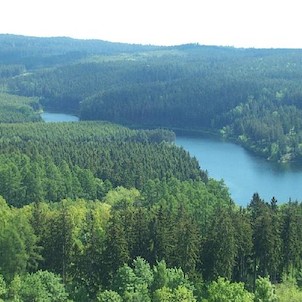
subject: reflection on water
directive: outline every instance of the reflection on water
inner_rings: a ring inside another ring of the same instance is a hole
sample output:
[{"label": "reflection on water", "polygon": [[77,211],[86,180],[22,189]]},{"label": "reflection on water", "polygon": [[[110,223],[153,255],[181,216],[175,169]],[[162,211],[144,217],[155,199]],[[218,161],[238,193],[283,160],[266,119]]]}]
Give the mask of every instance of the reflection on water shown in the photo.
[{"label": "reflection on water", "polygon": [[253,193],[258,192],[262,198],[268,201],[274,196],[280,202],[284,202],[290,199],[295,200],[302,200],[302,191],[301,187],[302,181],[302,163],[297,163],[283,164],[273,163],[252,154],[241,147],[235,144],[223,141],[216,138],[203,137],[178,136],[175,143],[183,147],[199,160],[201,168],[209,172],[209,176],[218,179],[223,179],[229,188],[233,199],[240,205],[246,205],[252,197]]}]

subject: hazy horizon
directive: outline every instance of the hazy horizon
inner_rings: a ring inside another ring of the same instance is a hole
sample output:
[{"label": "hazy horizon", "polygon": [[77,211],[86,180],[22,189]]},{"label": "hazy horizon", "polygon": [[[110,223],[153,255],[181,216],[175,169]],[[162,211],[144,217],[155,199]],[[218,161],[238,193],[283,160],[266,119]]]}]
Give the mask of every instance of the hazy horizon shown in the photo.
[{"label": "hazy horizon", "polygon": [[69,37],[77,39],[91,39],[134,44],[166,46],[194,43],[205,45],[226,46],[240,48],[302,48],[302,40],[299,33],[302,23],[300,16],[300,5],[298,0],[263,0],[228,0],[181,0],[177,1],[143,0],[87,0],[83,1],[59,0],[46,1],[32,0],[25,1],[19,0],[11,0],[3,3],[2,8],[3,15],[0,19],[0,33],[42,37]]},{"label": "hazy horizon", "polygon": [[5,35],[25,37],[34,38],[45,38],[54,39],[59,38],[57,39],[63,38],[76,40],[89,41],[99,41],[113,43],[119,43],[123,44],[136,45],[160,47],[174,47],[188,45],[195,45],[209,47],[221,47],[239,49],[291,49],[295,50],[296,49],[301,49],[302,51],[302,46],[300,47],[256,47],[250,46],[252,47],[222,45],[208,44],[203,44],[196,42],[190,42],[179,44],[164,45],[154,44],[132,43],[130,42],[112,41],[99,38],[79,38],[68,36],[61,36],[57,35],[53,36],[28,35],[15,33],[0,33],[0,35]]}]

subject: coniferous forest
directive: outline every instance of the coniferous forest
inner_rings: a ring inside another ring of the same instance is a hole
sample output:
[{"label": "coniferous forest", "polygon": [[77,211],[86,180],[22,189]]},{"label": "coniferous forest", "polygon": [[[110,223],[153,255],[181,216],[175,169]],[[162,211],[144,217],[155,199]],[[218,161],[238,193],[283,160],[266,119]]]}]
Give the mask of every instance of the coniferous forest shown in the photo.
[{"label": "coniferous forest", "polygon": [[[245,208],[234,203],[224,182],[210,178],[194,157],[174,144],[175,130],[208,131],[234,141],[272,161],[296,161],[302,158],[302,93],[300,81],[302,75],[301,50],[273,49],[241,49],[190,44],[172,47],[143,46],[92,40],[75,40],[67,38],[38,38],[8,35],[0,36],[0,301],[48,302],[73,301],[231,302],[302,301],[302,205],[298,200],[281,204],[274,198],[264,201],[256,191]],[[40,115],[43,110],[71,113],[80,116],[80,122],[44,123]]]}]

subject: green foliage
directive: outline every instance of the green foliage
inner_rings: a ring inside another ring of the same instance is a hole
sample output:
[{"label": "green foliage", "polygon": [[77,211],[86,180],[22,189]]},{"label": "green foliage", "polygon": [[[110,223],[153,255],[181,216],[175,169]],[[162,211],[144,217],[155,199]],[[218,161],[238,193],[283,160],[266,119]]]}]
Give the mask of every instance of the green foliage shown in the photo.
[{"label": "green foliage", "polygon": [[302,301],[302,293],[301,289],[297,286],[295,279],[289,278],[284,280],[281,284],[277,284],[275,288],[276,294],[278,298],[278,302],[288,302],[286,301],[297,302]]},{"label": "green foliage", "polygon": [[12,77],[17,76],[25,72],[25,66],[21,65],[7,64],[3,65],[0,65],[0,79],[6,79]]},{"label": "green foliage", "polygon": [[133,189],[127,189],[122,187],[118,187],[114,190],[112,190],[108,192],[104,198],[104,202],[105,202],[115,208],[126,208],[129,206],[133,205],[133,203],[138,201],[140,197],[140,193],[137,189],[131,188]]},{"label": "green foliage", "polygon": [[301,240],[302,236],[302,232],[301,225],[302,221],[301,212],[301,205],[297,202],[289,202],[282,207],[283,221],[281,231],[282,244],[283,258],[283,264],[285,273],[293,278],[297,276],[298,279],[298,274],[301,270],[301,261],[300,257],[302,250]]},{"label": "green foliage", "polygon": [[301,157],[301,151],[299,147],[301,143],[301,136],[302,114],[300,105],[297,107],[287,103],[283,98],[281,101],[276,99],[271,90],[268,95],[264,95],[260,101],[251,97],[247,103],[238,105],[228,115],[228,119],[230,123],[228,130],[225,134],[229,136],[237,137],[242,144],[260,154],[265,156],[271,160],[277,160],[286,161],[293,160]]},{"label": "green foliage", "polygon": [[153,295],[153,301],[158,302],[172,302],[174,298],[173,290],[169,288],[164,286],[156,290]]},{"label": "green foliage", "polygon": [[116,213],[108,222],[108,227],[106,231],[105,248],[103,256],[105,266],[106,270],[106,281],[109,282],[111,281],[115,273],[124,263],[128,263],[130,259],[129,248],[129,244],[127,240],[125,227],[123,224],[122,217],[120,213]]},{"label": "green foliage", "polygon": [[235,240],[237,248],[237,253],[235,258],[236,264],[233,273],[233,279],[237,281],[247,282],[250,271],[250,267],[249,262],[250,261],[253,247],[253,236],[252,227],[250,222],[250,218],[248,213],[245,209],[241,209],[233,214],[233,220],[235,231]]},{"label": "green foliage", "polygon": [[[11,285],[13,287],[10,294],[13,301],[19,301],[30,302],[34,301],[57,302],[65,302],[69,301],[68,298],[68,294],[67,294],[63,284],[61,278],[52,273],[45,271],[37,271],[36,273],[23,275],[20,279],[17,275]],[[16,286],[17,282],[20,285]]]},{"label": "green foliage", "polygon": [[19,275],[15,275],[13,280],[11,282],[9,286],[8,296],[12,301],[16,301],[19,302],[20,300],[20,295],[19,295],[21,287],[22,287],[22,281],[20,276]]},{"label": "green foliage", "polygon": [[[254,300],[253,294],[252,294],[245,290],[244,285],[243,283],[232,283],[228,280],[223,278],[218,278],[218,280],[217,281],[213,281],[208,287],[208,292],[209,298],[205,301],[212,302],[253,302]],[[270,301],[268,300],[258,300],[261,301]]]},{"label": "green foliage", "polygon": [[273,281],[277,281],[277,271],[279,270],[279,266],[281,262],[281,228],[279,215],[277,206],[276,205],[277,201],[273,198],[271,204],[266,203],[259,198],[258,194],[254,194],[253,198],[249,206],[251,213],[251,223],[253,231],[254,255],[254,275],[266,276],[270,275]]},{"label": "green foliage", "polygon": [[[152,290],[155,292],[160,289],[164,288],[168,288],[174,290],[175,290],[180,287],[184,287],[192,291],[194,290],[194,287],[188,278],[188,276],[184,274],[183,270],[180,268],[168,268],[165,261],[163,260],[162,260],[155,265],[153,269],[154,277],[154,281],[152,286]],[[162,290],[165,292],[165,289]]]},{"label": "green foliage", "polygon": [[9,208],[4,199],[0,197],[0,210],[1,215],[0,224],[0,271],[6,280],[11,280],[15,274],[22,273],[32,269],[32,265],[35,265],[35,261],[40,258],[36,252],[37,248],[37,238],[30,224],[25,211]]},{"label": "green foliage", "polygon": [[123,301],[120,295],[114,291],[110,290],[106,290],[102,292],[100,292],[97,296],[97,301],[102,302],[121,302]]},{"label": "green foliage", "polygon": [[204,276],[209,280],[214,280],[220,276],[222,276],[228,279],[231,279],[237,253],[237,248],[235,238],[235,233],[234,224],[230,210],[222,208],[217,208],[214,216],[212,222],[212,224],[209,230],[206,241],[203,248],[204,258]]},{"label": "green foliage", "polygon": [[197,301],[193,294],[193,292],[183,286],[180,286],[175,289],[171,289],[166,287],[163,287],[155,291],[153,297],[153,301],[156,302],[175,302],[173,301],[182,302],[195,302]]},{"label": "green foliage", "polygon": [[142,189],[143,202],[148,207],[154,205],[157,209],[159,205],[163,207],[162,211],[167,211],[176,215],[180,210],[180,213],[186,211],[190,214],[193,221],[197,223],[199,227],[199,231],[203,237],[207,232],[209,228],[209,223],[215,214],[216,207],[221,206],[226,207],[234,205],[224,184],[215,180],[211,179],[205,182],[195,181],[180,181],[175,178],[161,180],[157,179],[148,181]]},{"label": "green foliage", "polygon": [[0,275],[0,301],[3,302],[4,300],[2,299],[5,295],[7,291],[6,283],[2,275]]},{"label": "green foliage", "polygon": [[271,283],[268,277],[258,277],[256,281],[255,298],[254,302],[273,302],[278,301],[277,295],[275,293],[275,288]]},{"label": "green foliage", "polygon": [[110,299],[117,299],[117,301],[138,301],[182,301],[195,302],[196,300],[193,293],[194,288],[181,269],[177,269],[167,268],[165,262],[162,261],[157,264],[151,269],[149,264],[143,259],[139,257],[133,261],[133,268],[126,264],[118,269],[114,276],[112,287],[108,290],[97,293],[97,298],[101,301],[107,297]]},{"label": "green foliage", "polygon": [[154,279],[153,273],[148,262],[142,258],[141,257],[137,257],[139,258],[134,259],[133,264],[134,268],[133,268],[136,278],[136,283],[142,284],[146,284],[149,289],[153,283]]},{"label": "green foliage", "polygon": [[12,123],[27,122],[42,121],[38,111],[40,107],[38,98],[28,97],[23,97],[4,93],[0,93],[0,123]]},{"label": "green foliage", "polygon": [[[188,200],[186,205],[181,202],[186,200],[188,192],[194,193],[195,182],[185,183],[172,179],[168,182],[171,186],[171,199],[174,203],[170,207],[161,199],[152,205],[144,206],[146,200],[127,203],[122,207],[115,208],[101,201],[65,200],[55,203],[36,203],[17,209],[9,206],[1,199],[0,237],[1,241],[1,271],[8,286],[2,285],[4,298],[33,297],[46,295],[43,283],[51,282],[45,277],[40,283],[41,276],[30,277],[26,272],[41,269],[59,274],[71,293],[71,297],[76,301],[112,298],[127,301],[194,301],[206,298],[210,301],[249,301],[251,296],[244,288],[242,283],[231,282],[221,278],[216,283],[212,282],[216,275],[223,274],[230,276],[230,280],[244,280],[248,288],[253,287],[252,279],[255,273],[275,272],[274,280],[280,280],[283,269],[288,275],[297,274],[299,265],[295,266],[291,260],[289,264],[282,255],[282,261],[272,255],[264,265],[257,248],[266,253],[274,244],[273,238],[282,230],[282,245],[289,240],[297,240],[301,226],[297,225],[288,232],[290,214],[293,208],[298,216],[301,207],[291,203],[278,207],[274,201],[270,204],[263,202],[258,195],[254,195],[248,211],[238,209],[227,203],[218,207],[216,203],[208,204],[211,215],[207,216],[208,228],[205,233],[201,228],[204,224],[202,215],[197,224],[195,213]],[[283,284],[277,285],[276,295],[268,278],[258,277],[255,286],[255,301],[276,301],[276,296],[283,300],[285,295],[299,297],[300,292],[295,284],[285,280]],[[266,237],[267,219],[268,210],[271,216],[269,220],[273,228],[270,236]],[[118,199],[125,193],[125,199],[132,196],[131,190],[119,189]],[[208,290],[201,280],[201,273],[209,282]],[[252,239],[252,232],[256,225],[259,234]],[[254,262],[258,266],[256,271],[252,270]],[[275,218],[282,219],[278,224],[274,223]],[[149,182],[150,193],[154,189]],[[267,238],[268,242],[262,241],[261,237]],[[279,252],[288,252],[283,247]],[[274,265],[279,267],[276,272]],[[146,256],[147,261],[141,257]],[[239,226],[242,230],[236,230]]]},{"label": "green foliage", "polygon": [[141,258],[139,258],[133,261],[134,268],[133,269],[126,265],[125,265],[118,270],[114,279],[113,288],[117,292],[123,297],[124,301],[151,301],[150,296],[150,287],[153,281],[153,274],[148,263]]},{"label": "green foliage", "polygon": [[[170,131],[160,130],[147,131],[143,130],[132,130],[119,126],[106,123],[94,123],[46,124],[35,123],[17,124],[0,124],[0,193],[11,205],[20,206],[32,202],[45,201],[58,201],[68,197],[73,198],[102,199],[112,186],[123,186],[127,188],[140,188],[150,179],[163,179],[172,175],[181,180],[190,179],[206,179],[205,173],[200,170],[197,160],[190,157],[188,153],[174,145],[166,143],[165,133],[170,134]],[[153,142],[155,133],[163,133],[162,142]]]}]

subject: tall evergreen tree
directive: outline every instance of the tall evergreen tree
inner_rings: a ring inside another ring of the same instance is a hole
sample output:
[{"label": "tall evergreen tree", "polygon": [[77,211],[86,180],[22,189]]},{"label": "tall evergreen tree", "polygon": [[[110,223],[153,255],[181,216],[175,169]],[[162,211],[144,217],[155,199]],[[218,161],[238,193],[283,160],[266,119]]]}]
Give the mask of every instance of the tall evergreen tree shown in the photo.
[{"label": "tall evergreen tree", "polygon": [[250,262],[252,261],[253,235],[250,220],[247,211],[241,208],[237,211],[234,211],[233,215],[235,231],[235,239],[237,247],[236,264],[234,267],[233,279],[237,281],[243,282],[247,282],[250,271]]},{"label": "tall evergreen tree", "polygon": [[279,267],[281,259],[281,249],[280,226],[277,208],[273,199],[272,206],[263,202],[255,194],[249,208],[251,212],[251,222],[253,230],[254,276],[254,282],[257,275],[264,276],[270,276],[275,282],[277,277],[277,271]]},{"label": "tall evergreen tree", "polygon": [[123,220],[119,211],[113,211],[112,216],[108,223],[108,226],[106,230],[105,247],[106,247],[103,254],[104,264],[105,271],[101,272],[104,278],[104,284],[107,284],[111,282],[114,274],[123,264],[128,263],[130,259],[129,250],[126,234],[126,231],[124,227]]},{"label": "tall evergreen tree", "polygon": [[282,264],[284,272],[294,278],[299,270],[301,270],[302,266],[301,260],[302,250],[302,225],[301,206],[296,202],[290,202],[283,206],[281,210],[282,216],[282,229],[281,233],[282,243],[282,252],[283,256],[282,260]]},{"label": "tall evergreen tree", "polygon": [[174,218],[173,227],[174,231],[174,235],[176,239],[176,245],[172,255],[173,265],[176,267],[181,267],[185,273],[191,273],[195,272],[199,260],[200,262],[200,257],[201,239],[199,227],[195,220],[191,216],[188,212],[183,205],[180,205],[177,213]]},{"label": "tall evergreen tree", "polygon": [[222,208],[218,207],[215,212],[212,223],[211,227],[205,240],[206,240],[203,246],[203,261],[204,275],[207,280],[211,280],[215,279],[220,276],[225,278],[231,279],[236,258],[237,252],[236,238],[236,234],[232,217],[231,210],[227,208]]}]

